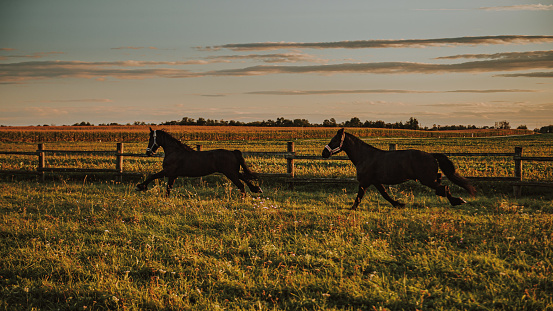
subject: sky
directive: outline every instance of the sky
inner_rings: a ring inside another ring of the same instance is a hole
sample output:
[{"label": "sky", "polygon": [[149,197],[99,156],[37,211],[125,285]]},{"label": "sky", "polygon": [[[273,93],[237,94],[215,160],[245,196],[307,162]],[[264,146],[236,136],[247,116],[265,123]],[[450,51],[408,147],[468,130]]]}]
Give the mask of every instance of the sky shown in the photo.
[{"label": "sky", "polygon": [[261,0],[158,0],[104,0],[86,1],[64,0],[2,0],[0,4],[0,125],[68,125],[82,122],[99,123],[160,123],[185,117],[248,122],[280,118],[306,119],[315,124],[334,117],[339,123],[357,117],[362,120],[397,122],[416,118],[421,126],[446,125],[492,126],[498,121],[508,121],[513,128],[523,124],[532,129],[553,124],[553,1],[499,0],[424,0],[420,1],[402,0],[385,1],[355,0],[334,1],[322,0],[265,1]]}]

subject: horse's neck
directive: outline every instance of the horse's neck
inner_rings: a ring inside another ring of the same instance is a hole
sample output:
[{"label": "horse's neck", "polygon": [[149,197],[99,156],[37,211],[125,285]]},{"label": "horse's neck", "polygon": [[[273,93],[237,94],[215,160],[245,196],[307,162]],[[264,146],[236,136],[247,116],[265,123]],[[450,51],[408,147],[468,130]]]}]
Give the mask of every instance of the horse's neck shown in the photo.
[{"label": "horse's neck", "polygon": [[380,150],[364,142],[360,139],[352,135],[348,135],[346,144],[343,149],[346,153],[354,165],[356,165],[365,157],[370,157],[374,153]]},{"label": "horse's neck", "polygon": [[162,140],[159,143],[160,146],[163,147],[165,154],[169,154],[176,151],[183,150],[182,145],[175,139],[171,137],[167,134],[165,133]]}]

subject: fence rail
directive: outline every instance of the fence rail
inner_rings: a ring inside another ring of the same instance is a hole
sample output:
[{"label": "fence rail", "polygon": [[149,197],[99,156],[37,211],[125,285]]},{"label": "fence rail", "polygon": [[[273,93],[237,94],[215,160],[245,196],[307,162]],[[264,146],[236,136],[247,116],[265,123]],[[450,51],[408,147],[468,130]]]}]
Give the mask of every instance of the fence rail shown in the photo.
[{"label": "fence rail", "polygon": [[[42,143],[37,145],[37,150],[32,152],[22,151],[0,151],[0,155],[15,155],[38,156],[38,163],[35,171],[25,170],[0,170],[0,174],[35,174],[45,178],[45,173],[51,172],[78,173],[112,173],[120,176],[127,175],[142,175],[142,173],[124,171],[123,166],[124,158],[129,157],[148,157],[146,154],[141,154],[124,152],[124,147],[123,143],[117,143],[116,150],[112,151],[107,150],[101,151],[67,150],[51,150],[45,149],[45,144]],[[276,174],[259,174],[263,177],[285,177],[287,182],[293,185],[297,183],[313,182],[318,183],[354,183],[357,181],[353,178],[319,178],[315,177],[307,178],[295,177],[295,160],[323,160],[327,161],[348,160],[348,156],[337,156],[327,159],[314,155],[304,155],[296,154],[294,142],[287,142],[287,147],[286,151],[280,152],[243,152],[243,155],[256,157],[265,156],[281,157],[287,160],[286,173]],[[545,186],[549,187],[553,186],[553,182],[522,181],[523,174],[522,165],[522,161],[540,161],[553,162],[553,157],[522,157],[523,147],[515,147],[514,152],[510,153],[506,152],[492,153],[487,152],[479,153],[443,153],[448,156],[477,157],[512,157],[514,162],[514,169],[513,176],[505,177],[467,177],[468,179],[480,181],[497,181],[512,182],[515,195],[521,195],[521,186]],[[62,155],[62,154],[93,155],[98,156],[102,155],[115,157],[115,168],[111,169],[85,168],[68,168],[50,167],[46,166],[47,154]],[[389,144],[389,150],[397,150],[397,144]],[[201,151],[203,145],[196,145],[196,150]],[[153,157],[163,157],[163,154],[157,154]]]}]

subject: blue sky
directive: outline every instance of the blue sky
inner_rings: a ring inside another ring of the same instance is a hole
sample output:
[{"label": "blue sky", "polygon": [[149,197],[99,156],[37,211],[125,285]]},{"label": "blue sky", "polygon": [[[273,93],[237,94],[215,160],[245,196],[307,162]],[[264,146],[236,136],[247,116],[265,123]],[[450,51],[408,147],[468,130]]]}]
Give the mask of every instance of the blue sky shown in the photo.
[{"label": "blue sky", "polygon": [[258,1],[60,1],[6,1],[0,2],[0,125],[72,124],[83,121],[94,123],[160,122],[188,117],[246,121],[286,118],[301,118],[319,123],[332,117],[341,122],[356,116],[362,120],[404,121],[415,116],[423,126],[460,124],[489,125],[506,119],[513,126],[526,125],[531,129],[553,123],[553,1]]}]

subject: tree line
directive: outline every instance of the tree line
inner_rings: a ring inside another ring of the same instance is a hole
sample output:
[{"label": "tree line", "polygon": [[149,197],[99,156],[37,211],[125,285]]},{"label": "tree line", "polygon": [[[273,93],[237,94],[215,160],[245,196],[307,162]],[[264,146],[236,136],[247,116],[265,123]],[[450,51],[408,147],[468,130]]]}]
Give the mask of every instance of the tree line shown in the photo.
[{"label": "tree line", "polygon": [[[362,121],[357,117],[353,117],[349,120],[342,122],[337,122],[334,118],[326,119],[321,123],[312,123],[305,119],[288,119],[281,117],[275,120],[269,119],[269,120],[245,122],[230,120],[231,121],[200,118],[196,119],[188,117],[184,117],[180,120],[167,121],[159,124],[136,121],[132,124],[129,123],[125,125],[183,125],[206,126],[248,126],[271,127],[351,127],[365,128],[392,129],[427,130],[432,131],[459,130],[490,129],[511,129],[510,123],[506,121],[495,122],[495,126],[486,126],[478,127],[474,125],[437,125],[435,124],[431,127],[421,127],[418,120],[413,117],[405,122],[401,121],[393,123],[388,123],[381,120],[375,121],[368,120]],[[546,133],[553,133],[553,124],[539,129],[534,129],[535,132]],[[73,126],[94,126],[89,122],[82,122],[73,124]],[[111,123],[107,124],[98,124],[101,126],[107,126],[124,125],[116,123]],[[516,129],[527,129],[526,125],[520,125]]]},{"label": "tree line", "polygon": [[[326,119],[321,123],[312,123],[305,119],[288,119],[281,117],[274,120],[270,119],[268,120],[247,122],[218,120],[200,118],[197,120],[188,117],[184,117],[179,121],[167,121],[159,125],[195,125],[218,126],[251,126],[274,127],[351,127],[364,128],[394,129],[429,130],[458,130],[481,129],[511,129],[509,122],[505,121],[496,122],[494,126],[488,126],[478,127],[474,125],[448,125],[444,126],[434,124],[431,128],[427,127],[421,127],[418,120],[412,117],[405,122],[401,121],[393,123],[388,123],[381,120],[375,121],[366,120],[362,121],[357,117],[353,117],[349,120],[339,123],[334,118]],[[524,124],[517,129],[528,129]]]}]

